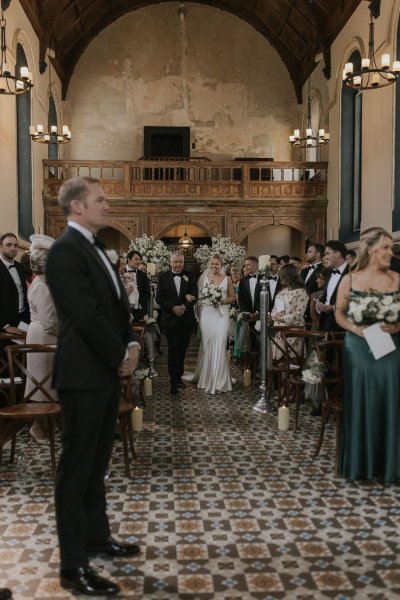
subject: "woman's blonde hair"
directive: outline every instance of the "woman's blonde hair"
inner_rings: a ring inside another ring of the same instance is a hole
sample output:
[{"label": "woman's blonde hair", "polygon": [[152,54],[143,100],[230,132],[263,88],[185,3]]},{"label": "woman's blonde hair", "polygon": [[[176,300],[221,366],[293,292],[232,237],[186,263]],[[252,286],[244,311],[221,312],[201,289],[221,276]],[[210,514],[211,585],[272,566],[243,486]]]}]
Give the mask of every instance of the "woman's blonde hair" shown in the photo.
[{"label": "woman's blonde hair", "polygon": [[391,234],[382,227],[372,227],[361,233],[359,246],[357,251],[358,257],[358,262],[354,269],[355,271],[363,269],[367,266],[370,260],[370,256],[369,252],[380,246],[382,243],[385,236],[393,239]]}]

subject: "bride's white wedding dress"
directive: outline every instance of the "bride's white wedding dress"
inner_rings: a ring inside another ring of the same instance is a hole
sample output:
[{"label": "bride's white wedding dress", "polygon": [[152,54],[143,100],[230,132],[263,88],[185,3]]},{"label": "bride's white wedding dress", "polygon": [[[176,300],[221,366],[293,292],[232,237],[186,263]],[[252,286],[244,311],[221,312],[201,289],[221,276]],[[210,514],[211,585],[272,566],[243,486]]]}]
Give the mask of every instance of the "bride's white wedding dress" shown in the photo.
[{"label": "bride's white wedding dress", "polygon": [[[227,339],[229,327],[229,305],[223,305],[219,307],[203,306],[200,309],[200,317],[199,321],[201,334],[201,342],[197,366],[195,374],[187,374],[182,378],[187,381],[197,382],[197,387],[211,394],[222,392],[227,392],[232,390],[232,382],[229,370],[229,363],[227,353]],[[226,300],[228,289],[228,281],[226,275],[222,282],[219,286],[222,291],[222,298]],[[210,281],[206,276],[204,282],[204,288]]]}]

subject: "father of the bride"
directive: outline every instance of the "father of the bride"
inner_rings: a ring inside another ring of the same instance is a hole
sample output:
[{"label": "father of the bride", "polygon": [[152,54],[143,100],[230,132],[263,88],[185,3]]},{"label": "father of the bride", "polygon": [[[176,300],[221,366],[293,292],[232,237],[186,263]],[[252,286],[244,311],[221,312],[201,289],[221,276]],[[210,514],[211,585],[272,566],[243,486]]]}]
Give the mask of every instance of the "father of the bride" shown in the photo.
[{"label": "father of the bride", "polygon": [[58,467],[55,495],[56,516],[61,562],[60,580],[62,585],[88,595],[113,595],[118,593],[120,586],[100,576],[89,566],[88,555],[102,553],[114,556],[130,556],[139,553],[138,545],[120,543],[111,537],[106,507],[104,478],[111,454],[119,403],[119,377],[132,373],[137,363],[139,346],[130,327],[130,309],[127,297],[116,271],[96,234],[107,225],[108,206],[102,186],[96,179],[76,177],[61,185],[58,201],[68,220],[68,227],[52,247],[46,265],[46,278],[57,309],[60,329],[54,367],[53,387],[57,389],[62,409],[62,452]]},{"label": "father of the bride", "polygon": [[162,309],[161,325],[167,339],[168,347],[168,365],[172,394],[179,393],[180,389],[184,387],[181,378],[184,372],[184,362],[192,331],[195,320],[193,306],[197,299],[197,287],[194,276],[188,271],[184,270],[184,253],[175,251],[170,258],[171,270],[160,274],[156,296],[156,300]]}]

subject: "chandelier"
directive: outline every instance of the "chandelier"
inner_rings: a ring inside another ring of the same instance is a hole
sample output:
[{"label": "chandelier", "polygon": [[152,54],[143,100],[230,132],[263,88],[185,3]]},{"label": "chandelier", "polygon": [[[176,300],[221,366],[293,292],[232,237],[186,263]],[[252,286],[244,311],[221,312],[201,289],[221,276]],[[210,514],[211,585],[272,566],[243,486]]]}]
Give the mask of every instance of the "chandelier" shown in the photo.
[{"label": "chandelier", "polygon": [[368,57],[362,58],[361,65],[361,69],[354,70],[354,65],[350,62],[345,64],[343,72],[343,80],[346,86],[358,90],[365,90],[385,87],[391,85],[396,82],[400,71],[400,61],[394,61],[391,68],[390,55],[386,53],[381,55],[381,67],[377,66],[374,50],[374,18],[378,17],[380,13],[380,0],[372,0],[370,3],[369,48]]},{"label": "chandelier", "polygon": [[63,125],[59,130],[57,125],[51,123],[51,118],[50,105],[52,94],[53,83],[51,77],[51,58],[55,57],[54,51],[49,48],[48,51],[48,58],[49,80],[47,97],[48,99],[48,118],[46,128],[43,124],[31,125],[29,129],[30,136],[33,141],[46,144],[62,144],[69,143],[71,139],[71,133],[67,125]]},{"label": "chandelier", "polygon": [[311,116],[311,98],[309,92],[308,96],[307,107],[307,117],[305,134],[301,135],[300,129],[295,129],[293,134],[288,138],[292,146],[303,148],[310,148],[317,147],[328,144],[330,139],[330,134],[324,131],[326,130],[321,127],[318,131],[318,135],[314,134],[312,127]]},{"label": "chandelier", "polygon": [[185,226],[185,231],[183,236],[179,239],[178,244],[181,251],[185,253],[189,253],[193,247],[194,241],[193,243],[193,239],[189,236],[188,236],[186,231],[186,227]]},{"label": "chandelier", "polygon": [[33,86],[31,79],[31,74],[26,66],[22,66],[20,69],[20,77],[11,74],[10,68],[7,62],[6,28],[6,22],[3,11],[1,11],[0,25],[1,29],[1,48],[0,71],[0,94],[9,95],[18,95],[29,91]]}]

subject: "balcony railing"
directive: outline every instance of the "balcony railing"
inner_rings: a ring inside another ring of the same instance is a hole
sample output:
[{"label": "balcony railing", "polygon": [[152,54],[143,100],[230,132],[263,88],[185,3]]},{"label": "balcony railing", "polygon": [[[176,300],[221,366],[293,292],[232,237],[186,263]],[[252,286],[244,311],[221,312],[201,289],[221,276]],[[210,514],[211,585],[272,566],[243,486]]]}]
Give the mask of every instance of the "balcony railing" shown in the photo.
[{"label": "balcony railing", "polygon": [[146,201],[179,198],[205,200],[209,199],[242,200],[278,198],[326,198],[327,163],[323,162],[308,163],[304,162],[240,161],[228,161],[214,162],[206,160],[169,160],[121,161],[44,160],[44,198],[48,200],[57,198],[59,188],[64,181],[72,177],[81,176],[93,177],[101,181],[108,198],[118,200]]}]

